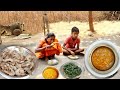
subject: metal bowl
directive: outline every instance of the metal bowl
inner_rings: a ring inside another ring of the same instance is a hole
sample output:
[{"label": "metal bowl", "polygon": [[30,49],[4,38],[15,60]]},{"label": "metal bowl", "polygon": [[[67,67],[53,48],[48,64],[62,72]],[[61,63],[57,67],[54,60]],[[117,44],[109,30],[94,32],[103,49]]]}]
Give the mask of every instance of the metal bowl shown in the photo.
[{"label": "metal bowl", "polygon": [[42,76],[45,80],[46,78],[45,79],[43,73],[46,69],[50,69],[48,68],[53,69],[57,72],[57,76],[56,78],[57,80],[59,76],[59,72],[57,68],[53,66],[49,66],[45,67],[42,73]]},{"label": "metal bowl", "polygon": [[[93,43],[87,48],[85,56],[85,65],[87,69],[91,74],[97,78],[106,78],[111,76],[117,72],[120,66],[120,56],[117,46],[111,42],[106,40],[99,40]],[[105,71],[101,71],[96,69],[92,64],[91,60],[91,56],[93,52],[96,48],[100,47],[103,46],[110,48],[114,53],[115,55],[115,61],[113,66],[109,69]]]},{"label": "metal bowl", "polygon": [[[17,52],[23,54],[25,56],[29,54],[30,55],[34,57],[35,57],[34,63],[35,65],[33,70],[32,73],[33,75],[36,71],[36,69],[38,65],[37,64],[37,59],[34,53],[30,50],[24,47],[20,46],[9,46],[5,48],[1,51],[5,51],[3,50],[5,49],[16,50]],[[26,79],[30,78],[31,75],[23,76],[10,76],[1,71],[0,72],[0,73],[4,78],[9,79]],[[21,53],[21,51],[19,51],[18,47],[19,49],[19,47],[23,49]],[[1,52],[1,53],[2,53],[3,52]]]},{"label": "metal bowl", "polygon": [[[70,61],[68,62],[67,62],[60,67],[60,71],[63,77],[67,79],[78,79],[83,75],[84,69],[81,65],[76,62]],[[68,63],[72,63],[81,68],[81,74],[80,75],[73,78],[69,78],[64,72],[63,68],[66,64],[70,64]]]}]

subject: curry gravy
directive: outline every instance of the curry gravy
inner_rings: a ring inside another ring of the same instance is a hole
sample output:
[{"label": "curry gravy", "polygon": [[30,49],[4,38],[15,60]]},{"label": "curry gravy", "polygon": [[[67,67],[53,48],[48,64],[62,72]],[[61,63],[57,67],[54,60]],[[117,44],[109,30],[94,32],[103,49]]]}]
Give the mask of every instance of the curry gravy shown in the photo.
[{"label": "curry gravy", "polygon": [[105,71],[109,69],[114,65],[115,59],[115,55],[113,51],[109,48],[104,46],[103,46],[96,48],[93,52],[91,58],[92,63],[94,67],[98,70],[103,71]]}]

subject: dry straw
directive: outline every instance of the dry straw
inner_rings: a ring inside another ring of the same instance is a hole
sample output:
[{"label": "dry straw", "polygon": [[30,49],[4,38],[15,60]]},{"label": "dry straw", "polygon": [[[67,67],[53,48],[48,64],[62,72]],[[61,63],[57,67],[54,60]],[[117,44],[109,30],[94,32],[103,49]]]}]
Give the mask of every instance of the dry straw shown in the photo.
[{"label": "dry straw", "polygon": [[[14,22],[18,22],[25,23],[25,31],[26,29],[25,33],[35,34],[43,31],[42,26],[43,26],[43,22],[42,19],[44,11],[0,11],[0,24],[4,25],[8,25],[14,23]],[[78,21],[82,22],[86,21],[84,22],[88,21],[88,11],[46,11],[46,12],[48,15],[49,23],[59,22],[60,21],[66,21],[68,22],[73,21]],[[101,11],[94,11],[93,13],[94,21],[99,21],[101,18],[103,14]]]}]

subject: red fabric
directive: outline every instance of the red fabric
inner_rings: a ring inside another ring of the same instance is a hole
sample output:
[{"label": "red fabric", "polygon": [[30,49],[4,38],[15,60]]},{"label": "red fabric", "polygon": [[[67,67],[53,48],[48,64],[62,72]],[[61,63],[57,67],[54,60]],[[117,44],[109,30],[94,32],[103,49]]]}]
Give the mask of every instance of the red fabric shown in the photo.
[{"label": "red fabric", "polygon": [[80,39],[78,38],[74,40],[73,41],[72,36],[71,36],[67,38],[64,43],[65,43],[67,48],[75,48],[76,45],[80,43]]}]

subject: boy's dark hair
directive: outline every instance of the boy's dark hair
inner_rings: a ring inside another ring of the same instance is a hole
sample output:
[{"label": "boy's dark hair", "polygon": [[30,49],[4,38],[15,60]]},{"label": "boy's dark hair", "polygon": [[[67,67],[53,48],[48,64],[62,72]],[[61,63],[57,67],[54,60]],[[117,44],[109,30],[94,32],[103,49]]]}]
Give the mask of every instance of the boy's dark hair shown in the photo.
[{"label": "boy's dark hair", "polygon": [[79,29],[77,27],[73,27],[71,30],[71,33],[76,32],[80,33],[79,32]]},{"label": "boy's dark hair", "polygon": [[47,38],[54,37],[55,37],[55,34],[53,33],[48,33],[46,36],[45,40],[47,41]]}]

